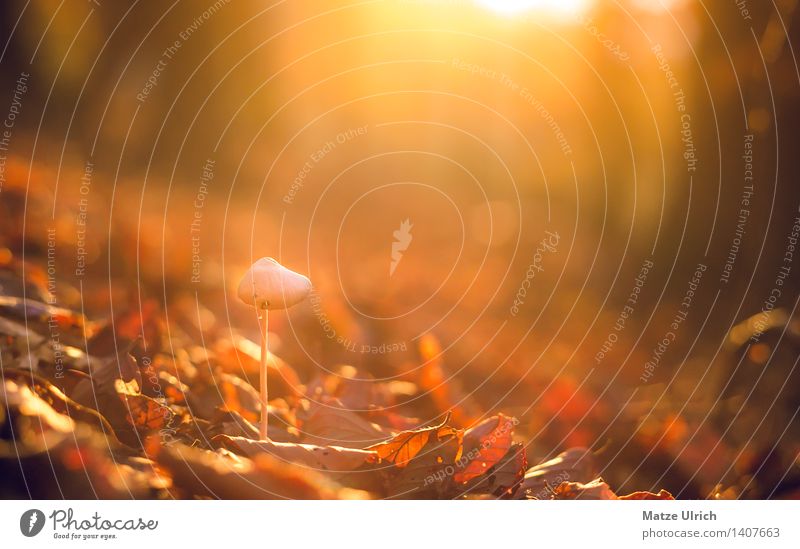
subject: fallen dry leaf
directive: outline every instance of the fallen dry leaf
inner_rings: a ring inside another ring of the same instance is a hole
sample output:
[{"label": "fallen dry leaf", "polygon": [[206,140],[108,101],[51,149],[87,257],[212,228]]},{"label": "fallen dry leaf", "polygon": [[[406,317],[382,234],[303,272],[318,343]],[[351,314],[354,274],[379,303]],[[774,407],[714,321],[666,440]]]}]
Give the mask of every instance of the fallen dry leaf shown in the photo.
[{"label": "fallen dry leaf", "polygon": [[[242,336],[235,335],[232,339],[223,338],[217,341],[214,346],[214,351],[219,367],[226,373],[238,376],[244,376],[254,379],[257,384],[260,368],[260,345]],[[304,388],[297,373],[289,364],[273,353],[269,353],[267,363],[268,375],[268,385],[270,389],[270,398],[297,396],[302,395]]]},{"label": "fallen dry leaf", "polygon": [[113,355],[118,349],[133,346],[137,340],[143,342],[152,355],[161,347],[164,324],[158,302],[152,299],[148,299],[141,304],[119,314],[111,321],[95,332],[89,340],[87,345],[92,354],[99,356]]},{"label": "fallen dry leaf", "polygon": [[578,482],[563,482],[554,490],[552,499],[565,500],[574,500],[578,499],[589,500],[614,500],[618,499],[616,495],[607,484],[600,477],[585,484]]},{"label": "fallen dry leaf", "polygon": [[377,452],[333,446],[320,446],[307,444],[285,443],[261,440],[256,441],[241,437],[232,437],[225,435],[219,435],[212,440],[217,444],[238,454],[253,458],[262,455],[270,455],[280,460],[305,466],[314,470],[329,473],[346,473],[354,470],[364,465],[374,463],[377,459]]},{"label": "fallen dry leaf", "polygon": [[452,497],[475,497],[482,494],[496,498],[509,499],[514,497],[523,479],[527,465],[527,458],[524,446],[516,442],[500,460],[483,474],[476,477],[465,483],[454,484]]},{"label": "fallen dry leaf", "polygon": [[[44,436],[50,433],[70,433],[74,428],[74,421],[65,415],[59,413],[37,395],[26,385],[17,383],[11,380],[3,380],[4,387],[0,397],[4,409],[19,416],[20,420],[29,422],[32,431],[37,433],[33,436]],[[34,417],[36,421],[28,421]]]},{"label": "fallen dry leaf", "polygon": [[362,448],[386,439],[391,434],[379,426],[363,418],[355,412],[343,408],[338,400],[328,398],[320,402],[309,402],[309,410],[297,416],[301,423],[299,428],[303,443],[325,445],[334,445],[352,448]]},{"label": "fallen dry leaf", "polygon": [[532,499],[550,499],[553,490],[565,481],[580,482],[588,482],[594,478],[596,468],[592,454],[587,448],[575,447],[562,453],[552,459],[530,468],[526,473],[517,495],[521,498]]},{"label": "fallen dry leaf", "polygon": [[675,500],[674,496],[666,490],[662,489],[657,494],[647,491],[638,491],[622,496],[618,496],[618,500]]},{"label": "fallen dry leaf", "polygon": [[126,420],[139,431],[144,432],[156,431],[162,429],[169,424],[174,415],[170,408],[160,403],[154,399],[144,395],[121,392],[119,397],[127,411]]},{"label": "fallen dry leaf", "polygon": [[209,438],[222,434],[234,437],[239,436],[255,440],[259,439],[259,429],[236,412],[218,410],[211,422],[210,428],[208,432]]},{"label": "fallen dry leaf", "polygon": [[463,432],[448,425],[451,414],[447,414],[442,423],[431,427],[427,427],[414,430],[401,432],[389,440],[366,448],[375,451],[382,460],[388,461],[400,468],[406,467],[413,458],[427,445],[433,435],[433,442],[440,442],[455,438],[458,443],[458,450],[454,458],[456,462],[461,456],[461,444],[463,437]]},{"label": "fallen dry leaf", "polygon": [[462,450],[461,443],[457,436],[447,436],[440,440],[432,436],[417,455],[404,468],[392,467],[384,472],[388,476],[387,487],[387,496],[393,498],[430,498],[434,499],[454,497],[452,477],[456,467],[456,463]]},{"label": "fallen dry leaf", "polygon": [[342,488],[323,475],[310,471],[304,467],[294,466],[265,453],[257,454],[251,459],[235,455],[224,449],[213,451],[197,449],[183,444],[175,444],[161,449],[155,457],[156,461],[172,476],[174,489],[179,497],[198,497],[222,499],[363,499],[366,494],[353,490]]},{"label": "fallen dry leaf", "polygon": [[468,460],[466,466],[457,472],[454,478],[456,482],[465,483],[485,473],[502,459],[510,449],[513,441],[513,430],[517,422],[516,418],[509,417],[502,414],[487,419],[467,431],[464,436],[464,455]]},{"label": "fallen dry leaf", "polygon": [[260,398],[255,388],[251,385],[237,376],[219,371],[215,371],[213,376],[207,373],[193,382],[187,397],[188,404],[193,413],[204,419],[211,419],[218,409],[237,412],[249,421],[256,422],[260,420]]}]

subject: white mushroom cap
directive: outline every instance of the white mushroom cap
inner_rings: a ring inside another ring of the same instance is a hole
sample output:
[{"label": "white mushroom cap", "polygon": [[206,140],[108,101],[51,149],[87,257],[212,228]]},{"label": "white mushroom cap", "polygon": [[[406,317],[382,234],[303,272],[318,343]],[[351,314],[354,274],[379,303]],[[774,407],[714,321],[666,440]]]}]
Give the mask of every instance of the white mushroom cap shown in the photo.
[{"label": "white mushroom cap", "polygon": [[247,304],[263,309],[271,310],[288,308],[304,300],[310,292],[312,286],[310,280],[305,276],[285,268],[272,258],[264,257],[255,262],[245,274],[240,283],[238,290],[238,297]]}]

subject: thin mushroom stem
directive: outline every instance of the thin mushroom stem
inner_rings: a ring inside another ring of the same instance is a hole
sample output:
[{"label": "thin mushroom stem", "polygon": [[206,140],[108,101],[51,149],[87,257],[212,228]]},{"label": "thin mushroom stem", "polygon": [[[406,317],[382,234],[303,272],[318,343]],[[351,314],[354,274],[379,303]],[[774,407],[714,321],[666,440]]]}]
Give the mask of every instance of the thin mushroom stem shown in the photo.
[{"label": "thin mushroom stem", "polygon": [[260,381],[260,397],[261,409],[260,436],[260,440],[268,440],[268,403],[267,380],[268,342],[268,309],[264,308],[262,311],[261,318],[263,325],[261,348]]},{"label": "thin mushroom stem", "polygon": [[269,357],[268,340],[268,315],[270,309],[286,309],[304,300],[311,290],[311,282],[307,277],[285,268],[271,258],[264,257],[253,263],[240,282],[237,293],[240,300],[246,304],[254,307],[261,334],[260,387],[261,419],[259,433],[261,440],[268,440],[268,414],[267,369]]}]

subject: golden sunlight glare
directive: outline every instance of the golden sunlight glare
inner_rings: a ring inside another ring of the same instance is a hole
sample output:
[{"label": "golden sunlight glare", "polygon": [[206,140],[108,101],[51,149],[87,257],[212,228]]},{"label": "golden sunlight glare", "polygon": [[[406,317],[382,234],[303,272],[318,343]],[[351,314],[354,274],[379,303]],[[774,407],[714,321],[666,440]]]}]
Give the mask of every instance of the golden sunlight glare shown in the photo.
[{"label": "golden sunlight glare", "polygon": [[584,11],[588,6],[590,0],[476,0],[477,4],[496,12],[505,15],[512,15],[535,11],[566,15]]}]

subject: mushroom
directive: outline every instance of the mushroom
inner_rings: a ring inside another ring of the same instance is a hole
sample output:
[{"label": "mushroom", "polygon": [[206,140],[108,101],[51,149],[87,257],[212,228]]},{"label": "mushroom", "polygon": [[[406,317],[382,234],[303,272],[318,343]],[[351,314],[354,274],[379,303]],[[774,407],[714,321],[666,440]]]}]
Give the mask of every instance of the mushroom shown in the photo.
[{"label": "mushroom", "polygon": [[261,405],[260,439],[268,440],[267,430],[268,416],[267,377],[268,345],[268,310],[286,309],[304,300],[311,291],[311,283],[308,278],[282,266],[274,258],[264,257],[255,262],[244,275],[238,287],[238,296],[244,303],[252,306],[256,309],[261,329],[260,399]]}]

